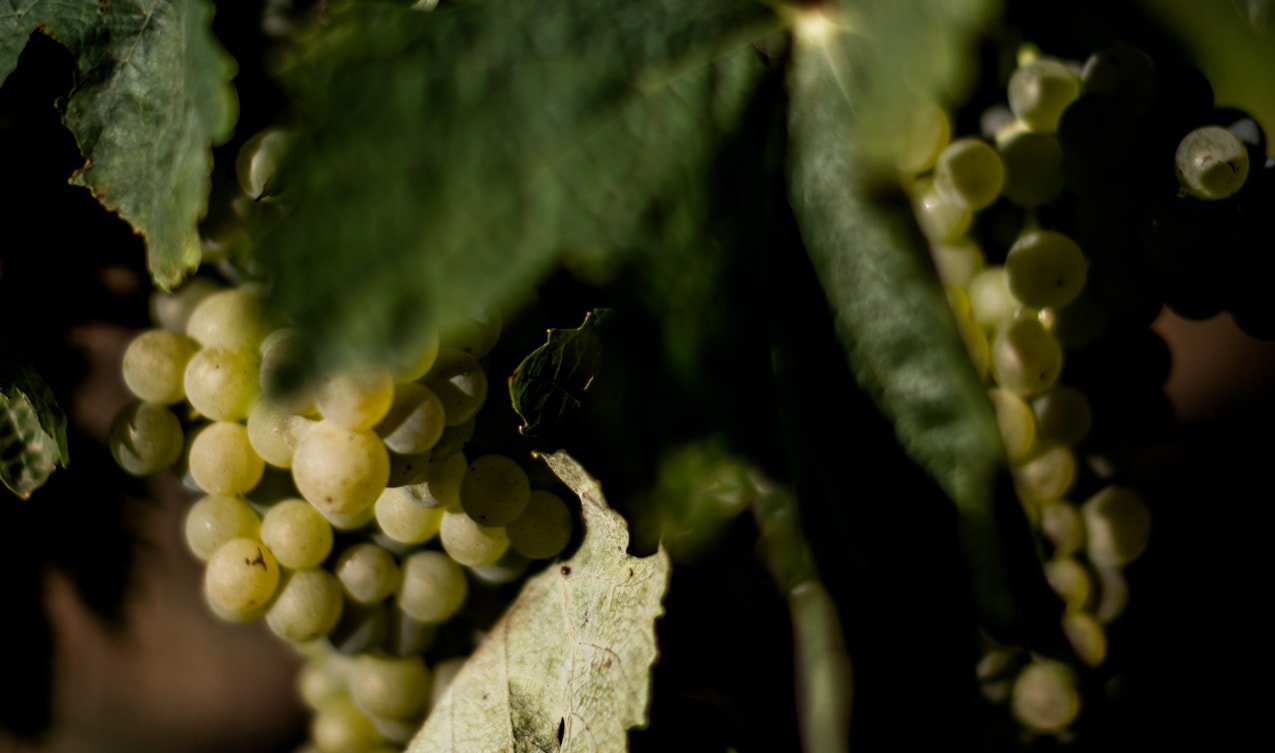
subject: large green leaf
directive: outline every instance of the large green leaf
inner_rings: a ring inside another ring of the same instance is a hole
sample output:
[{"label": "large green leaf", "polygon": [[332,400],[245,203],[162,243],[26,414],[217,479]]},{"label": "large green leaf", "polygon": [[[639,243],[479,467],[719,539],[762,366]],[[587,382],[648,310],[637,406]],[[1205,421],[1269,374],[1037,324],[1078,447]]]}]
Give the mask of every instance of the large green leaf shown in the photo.
[{"label": "large green leaf", "polygon": [[211,4],[203,0],[112,0],[108,3],[35,1],[11,4],[11,12],[0,14],[0,81],[8,77],[32,33],[46,33],[70,49],[78,64],[77,84],[66,105],[65,121],[76,137],[86,162],[72,181],[90,189],[106,207],[119,213],[147,241],[149,266],[156,284],[168,289],[198,265],[201,255],[197,224],[206,210],[211,168],[211,145],[229,136],[238,112],[230,82],[236,66],[211,34]]},{"label": "large green leaf", "polygon": [[[985,388],[973,369],[910,212],[889,164],[892,147],[890,136],[919,97],[941,95],[949,77],[961,72],[935,67],[955,65],[958,42],[970,29],[951,25],[961,18],[952,9],[963,4],[916,2],[901,4],[844,3],[839,13],[826,9],[806,11],[795,23],[791,74],[791,201],[813,263],[833,309],[838,330],[857,380],[894,424],[898,438],[909,455],[935,479],[957,506],[962,544],[971,568],[984,617],[996,628],[1022,624],[1005,537],[1026,537],[1026,526],[1007,528],[997,505],[996,486],[1005,458]],[[910,50],[938,51],[904,72],[888,66],[885,52],[892,49],[911,61]],[[888,105],[888,95],[904,100],[901,105]],[[910,80],[912,89],[893,86]]]},{"label": "large green leaf", "polygon": [[662,601],[669,584],[670,562],[664,550],[643,558],[626,554],[629,538],[625,520],[607,506],[599,484],[566,454],[560,452],[544,457],[551,469],[581,500],[586,536],[573,556],[531,578],[435,705],[409,750],[418,753],[490,753],[496,751],[627,751],[627,730],[646,725],[652,667],[658,655],[654,622],[663,612]]},{"label": "large green leaf", "polygon": [[723,135],[735,128],[763,67],[751,43],[774,30],[779,22],[768,8],[752,0],[640,3],[623,0],[553,0],[539,3],[505,2],[464,3],[424,13],[385,3],[347,4],[332,11],[329,25],[301,45],[283,73],[307,118],[284,175],[295,195],[295,209],[264,242],[260,257],[276,274],[275,301],[285,312],[325,340],[351,344],[373,353],[427,326],[443,326],[477,305],[515,305],[561,262],[600,277],[634,249],[658,247],[670,232],[685,237],[689,208],[703,205],[709,171]]},{"label": "large green leaf", "polygon": [[0,481],[16,495],[25,498],[42,485],[58,465],[65,465],[69,457],[67,445],[67,419],[48,386],[21,356],[6,338],[0,337]]}]

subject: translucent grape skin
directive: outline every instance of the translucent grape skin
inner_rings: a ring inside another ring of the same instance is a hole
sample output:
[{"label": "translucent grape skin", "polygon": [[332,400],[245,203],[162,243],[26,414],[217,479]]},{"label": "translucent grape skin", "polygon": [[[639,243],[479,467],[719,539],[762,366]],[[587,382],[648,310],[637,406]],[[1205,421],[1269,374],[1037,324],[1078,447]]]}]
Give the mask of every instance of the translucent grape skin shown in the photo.
[{"label": "translucent grape skin", "polygon": [[309,503],[299,499],[287,499],[277,503],[266,512],[261,522],[261,539],[272,551],[283,566],[298,570],[317,567],[327,558],[334,544],[334,533],[328,521]]},{"label": "translucent grape skin", "polygon": [[188,547],[199,560],[206,561],[225,543],[236,538],[259,539],[262,518],[242,499],[234,496],[208,495],[195,502],[187,512],[184,522],[184,537]]},{"label": "translucent grape skin", "polygon": [[1044,133],[1051,133],[1057,129],[1059,118],[1070,103],[1078,97],[1080,90],[1080,83],[1075,73],[1061,61],[1044,58],[1040,58],[1017,68],[1011,76],[1008,86],[1008,102],[1016,116],[1032,130]]},{"label": "translucent grape skin", "polygon": [[245,419],[259,391],[259,361],[255,350],[211,348],[206,347],[191,355],[182,379],[186,397],[192,407],[202,415],[216,421],[237,421]]},{"label": "translucent grape skin", "polygon": [[1045,391],[1054,385],[1061,371],[1063,359],[1061,345],[1043,326],[1037,318],[1017,318],[1001,328],[993,340],[992,347],[992,370],[998,385],[1023,397],[1030,397]]},{"label": "translucent grape skin", "polygon": [[116,416],[111,428],[108,443],[112,455],[119,466],[128,473],[135,476],[150,476],[173,465],[179,459],[184,443],[181,425],[175,414],[165,406],[144,402],[136,402]]},{"label": "translucent grape skin", "polygon": [[379,438],[369,430],[351,430],[323,420],[310,427],[299,439],[293,453],[292,474],[297,487],[305,499],[325,513],[354,514],[370,509],[388,483],[390,472],[389,454]]},{"label": "translucent grape skin", "polygon": [[129,344],[123,356],[122,373],[126,385],[133,394],[144,401],[165,405],[171,405],[185,399],[184,375],[188,361],[197,350],[197,346],[193,341],[181,334],[162,329],[152,329],[138,334]]},{"label": "translucent grape skin", "polygon": [[312,568],[292,572],[267,612],[266,621],[271,631],[281,638],[293,643],[303,643],[319,639],[329,634],[335,627],[342,613],[344,603],[340,585],[332,574],[322,568]]},{"label": "translucent grape skin", "polygon": [[523,512],[530,498],[530,481],[522,467],[510,458],[496,454],[487,454],[472,461],[461,483],[460,498],[462,509],[475,521],[486,526],[504,526]]},{"label": "translucent grape skin", "polygon": [[264,472],[264,461],[252,448],[246,429],[242,424],[231,422],[216,422],[201,429],[192,441],[189,452],[189,471],[196,484],[208,494],[237,495],[248,492],[260,481]]},{"label": "translucent grape skin", "polygon": [[1025,305],[1032,308],[1061,307],[1073,301],[1083,288],[1087,279],[1088,262],[1080,247],[1067,236],[1055,231],[1042,230],[1025,233],[1010,249],[1005,264],[1008,285],[1015,297]]},{"label": "translucent grape skin", "polygon": [[234,539],[221,546],[210,558],[205,569],[204,592],[208,603],[217,615],[229,621],[247,621],[260,617],[276,591],[280,580],[280,569],[272,553],[261,542],[251,539]]},{"label": "translucent grape skin", "polygon": [[963,138],[953,142],[940,154],[934,173],[934,185],[946,202],[971,210],[983,209],[995,201],[1004,184],[1005,172],[1001,157],[994,148],[979,139]]},{"label": "translucent grape skin", "polygon": [[1205,126],[1189,132],[1179,144],[1175,157],[1176,174],[1184,192],[1199,199],[1208,200],[1218,200],[1231,197],[1243,187],[1249,173],[1249,154],[1243,143],[1233,133],[1219,126]]}]

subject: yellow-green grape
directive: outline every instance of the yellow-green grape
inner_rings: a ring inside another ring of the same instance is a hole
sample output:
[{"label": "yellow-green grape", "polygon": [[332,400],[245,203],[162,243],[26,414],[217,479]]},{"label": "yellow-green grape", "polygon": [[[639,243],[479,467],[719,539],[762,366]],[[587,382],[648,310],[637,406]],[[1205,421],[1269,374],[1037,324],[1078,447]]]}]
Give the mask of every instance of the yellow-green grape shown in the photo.
[{"label": "yellow-green grape", "polygon": [[414,382],[398,385],[394,388],[392,404],[384,418],[374,427],[389,450],[402,455],[417,455],[430,450],[441,437],[446,425],[446,413],[441,399],[426,386]]},{"label": "yellow-green grape", "polygon": [[223,290],[222,286],[207,277],[196,277],[186,281],[172,292],[164,292],[157,289],[151,294],[150,305],[151,320],[158,326],[177,333],[185,334],[188,322],[192,312],[203,300],[212,294]]},{"label": "yellow-green grape", "polygon": [[912,117],[907,122],[908,127],[902,135],[896,160],[899,171],[906,176],[917,175],[933,167],[940,154],[950,141],[951,131],[951,123],[945,110],[932,100],[919,103]]},{"label": "yellow-green grape", "polygon": [[430,330],[421,335],[420,339],[400,348],[390,359],[390,369],[396,384],[414,382],[425,376],[433,366],[437,358],[440,346],[440,339],[437,332]]},{"label": "yellow-green grape", "polygon": [[254,450],[268,463],[273,466],[286,469],[291,467],[293,450],[288,441],[289,425],[294,417],[291,412],[264,398],[259,398],[254,403],[247,416],[246,425],[250,442]]},{"label": "yellow-green grape", "polygon": [[1074,559],[1069,558],[1057,558],[1045,563],[1044,568],[1046,578],[1051,587],[1062,600],[1068,611],[1076,611],[1084,609],[1089,603],[1093,592],[1092,579],[1084,566]]},{"label": "yellow-green grape", "polygon": [[263,299],[264,291],[261,286],[250,284],[216,292],[203,299],[191,313],[186,325],[186,334],[205,348],[257,351],[265,335]]},{"label": "yellow-green grape", "polygon": [[1129,593],[1128,583],[1121,570],[1120,566],[1099,564],[1094,567],[1098,578],[1098,602],[1094,610],[1095,617],[1101,622],[1105,624],[1112,622],[1122,614],[1128,603]]},{"label": "yellow-green grape", "polygon": [[1097,667],[1105,661],[1107,650],[1107,640],[1104,626],[1091,613],[1076,611],[1064,615],[1062,622],[1063,631],[1078,658],[1089,667]]},{"label": "yellow-green grape", "polygon": [[264,612],[280,583],[280,572],[278,564],[270,550],[258,540],[242,538],[232,540],[224,544],[209,558],[205,571],[204,592],[207,603],[219,617],[228,621],[241,622],[259,618]]},{"label": "yellow-green grape", "polygon": [[500,336],[502,327],[502,319],[496,310],[474,310],[452,324],[452,328],[442,340],[442,347],[465,352],[476,359],[482,358],[493,348]]},{"label": "yellow-green grape", "polygon": [[470,566],[466,569],[474,579],[486,584],[496,586],[507,584],[517,580],[524,575],[531,565],[531,560],[515,551],[510,546],[497,561],[487,565]]},{"label": "yellow-green grape", "polygon": [[504,526],[523,512],[530,498],[530,481],[526,473],[518,463],[507,457],[496,454],[488,454],[474,460],[461,480],[460,499],[463,510],[475,521],[486,526]]},{"label": "yellow-green grape", "polygon": [[1008,101],[1011,109],[1020,121],[1033,131],[1051,133],[1056,131],[1060,117],[1069,104],[1080,95],[1080,81],[1075,72],[1061,61],[1047,58],[1038,58],[1015,69],[1008,84]]},{"label": "yellow-green grape", "polygon": [[191,355],[183,376],[183,384],[187,400],[198,413],[215,421],[239,421],[246,417],[259,391],[259,361],[255,350],[211,348],[206,347]]},{"label": "yellow-green grape", "polygon": [[1058,444],[1073,445],[1078,443],[1087,435],[1092,423],[1092,412],[1088,400],[1079,390],[1065,385],[1056,385],[1052,389],[1032,399],[1031,404],[1039,433],[1044,440]]},{"label": "yellow-green grape", "polygon": [[184,537],[190,551],[201,561],[206,561],[226,542],[237,538],[260,539],[261,518],[243,499],[234,496],[208,495],[195,502],[188,510],[184,522]]},{"label": "yellow-green grape", "polygon": [[1231,197],[1243,187],[1250,169],[1248,151],[1238,137],[1228,129],[1218,126],[1205,126],[1189,132],[1179,144],[1175,156],[1175,169],[1183,193],[1204,200],[1217,200]]},{"label": "yellow-green grape", "polygon": [[1056,135],[1036,132],[1020,128],[1004,132],[1003,138],[998,138],[997,148],[1004,164],[1005,176],[1002,195],[1015,204],[1025,208],[1035,208],[1051,203],[1061,194],[1064,187],[1064,178],[1062,164],[1062,150]]},{"label": "yellow-green grape", "polygon": [[990,342],[984,328],[970,316],[956,316],[956,322],[958,330],[975,371],[981,381],[986,381],[990,373]]},{"label": "yellow-green grape", "polygon": [[950,243],[962,237],[970,227],[973,215],[969,209],[946,200],[937,189],[932,178],[918,180],[912,191],[913,210],[920,228],[929,242],[935,244]]},{"label": "yellow-green grape", "polygon": [[401,582],[397,595],[397,604],[403,612],[414,619],[429,623],[443,622],[453,616],[465,602],[468,591],[468,584],[462,567],[443,552],[427,550],[414,553],[403,560]]},{"label": "yellow-green grape", "polygon": [[315,392],[316,407],[323,418],[336,425],[352,430],[363,430],[370,429],[385,417],[393,401],[394,393],[394,380],[388,369],[366,364],[346,369],[322,380]]},{"label": "yellow-green grape", "polygon": [[345,514],[319,510],[322,515],[334,529],[347,532],[363,529],[374,521],[374,507],[369,507],[354,513]]},{"label": "yellow-green grape", "polygon": [[292,143],[293,136],[290,131],[279,128],[267,128],[256,133],[247,140],[238,152],[235,165],[237,178],[240,188],[246,195],[254,200],[261,200],[279,195],[282,189],[277,180],[279,169]]},{"label": "yellow-green grape", "polygon": [[384,742],[368,717],[356,705],[347,694],[327,700],[317,711],[310,722],[310,738],[322,753],[361,753]]},{"label": "yellow-green grape", "polygon": [[1025,305],[1032,308],[1061,307],[1073,301],[1083,288],[1087,278],[1088,262],[1079,246],[1064,234],[1053,231],[1041,230],[1022,234],[1009,251],[1005,263],[1008,286],[1015,297]]},{"label": "yellow-green grape", "polygon": [[458,509],[461,504],[461,484],[468,470],[469,464],[463,452],[457,452],[442,458],[431,458],[423,481],[403,487],[403,490],[414,503],[425,507]]},{"label": "yellow-green grape", "polygon": [[476,428],[476,417],[471,417],[470,419],[454,426],[446,427],[441,437],[430,451],[432,460],[441,460],[461,452],[472,438]]},{"label": "yellow-green grape", "polygon": [[992,146],[976,138],[961,138],[949,144],[939,156],[934,173],[934,186],[945,201],[953,205],[972,210],[984,209],[994,203],[1004,183],[1005,172],[1000,156]]},{"label": "yellow-green grape", "polygon": [[1030,456],[1036,446],[1036,421],[1031,408],[1024,399],[1013,393],[1001,388],[993,388],[987,391],[994,409],[998,427],[1009,462],[1018,463]]},{"label": "yellow-green grape", "polygon": [[1015,319],[1001,327],[993,339],[991,350],[992,374],[998,385],[1020,396],[1028,397],[1040,394],[1055,384],[1061,372],[1063,356],[1061,346],[1056,338],[1035,318],[1024,317]]},{"label": "yellow-green grape", "polygon": [[123,378],[128,389],[141,400],[157,404],[168,405],[179,402],[185,398],[184,376],[188,361],[197,350],[197,345],[185,335],[163,329],[152,329],[139,334],[130,342],[123,356],[122,367]]},{"label": "yellow-green grape", "polygon": [[382,601],[372,605],[364,605],[347,600],[340,620],[337,625],[325,640],[335,651],[352,656],[375,650],[384,642],[389,630],[392,609],[387,601]]},{"label": "yellow-green grape", "polygon": [[399,567],[390,553],[374,543],[366,542],[353,545],[342,552],[335,563],[334,571],[348,597],[357,603],[370,605],[381,602],[398,588],[401,575]]},{"label": "yellow-green grape", "polygon": [[286,499],[277,503],[266,512],[261,522],[261,539],[272,551],[283,566],[297,570],[317,567],[326,559],[333,547],[334,536],[331,524],[310,504],[300,499]]},{"label": "yellow-green grape", "polygon": [[481,566],[493,564],[502,556],[509,546],[509,538],[503,526],[488,526],[480,525],[464,512],[455,512],[445,511],[439,533],[440,542],[449,556],[460,564],[468,566]]},{"label": "yellow-green grape", "polygon": [[1052,500],[1041,504],[1039,525],[1042,532],[1052,545],[1054,556],[1059,557],[1067,557],[1079,551],[1085,540],[1083,520],[1079,511],[1072,503],[1062,500]]},{"label": "yellow-green grape", "polygon": [[302,643],[319,639],[327,635],[334,629],[341,615],[344,603],[340,584],[332,574],[321,568],[300,569],[289,575],[283,587],[266,614],[267,625],[274,634],[292,643]]},{"label": "yellow-green grape", "polygon": [[308,385],[286,383],[282,375],[290,371],[302,356],[303,338],[297,330],[281,328],[273,331],[263,340],[259,349],[260,362],[259,371],[260,391],[276,405],[291,413],[301,415],[310,414],[316,410],[314,390]]},{"label": "yellow-green grape", "polygon": [[421,657],[392,657],[369,655],[356,658],[350,680],[350,694],[356,705],[368,715],[393,719],[400,719],[420,714],[427,708],[432,682],[431,674]]},{"label": "yellow-green grape", "polygon": [[374,508],[378,525],[383,532],[396,542],[411,545],[424,543],[438,534],[443,516],[443,508],[426,508],[413,502],[402,489],[388,488],[380,496],[376,502]]},{"label": "yellow-green grape", "polygon": [[972,239],[965,237],[952,242],[932,245],[930,251],[940,281],[946,285],[966,288],[975,275],[986,267],[986,259],[982,248]]},{"label": "yellow-green grape", "polygon": [[1011,710],[1016,719],[1029,729],[1040,732],[1055,732],[1063,730],[1077,718],[1081,707],[1081,699],[1076,687],[1076,680],[1070,669],[1061,663],[1045,659],[1037,659],[1023,668],[1015,680],[1011,693]]},{"label": "yellow-green grape", "polygon": [[1087,533],[1087,555],[1094,564],[1122,566],[1133,562],[1144,552],[1148,544],[1151,524],[1150,515],[1145,503],[1135,491],[1126,487],[1110,485],[1094,495],[1083,504],[1081,508]]},{"label": "yellow-green grape", "polygon": [[264,472],[264,461],[253,449],[249,440],[246,427],[238,423],[219,421],[206,426],[196,434],[190,446],[188,462],[191,476],[200,489],[209,494],[228,495],[239,495],[247,492],[257,485]]},{"label": "yellow-green grape", "polygon": [[369,430],[350,430],[325,419],[313,425],[301,436],[294,449],[292,467],[293,479],[302,496],[322,512],[349,515],[370,509],[388,483],[390,470],[388,452],[378,436]]},{"label": "yellow-green grape", "polygon": [[431,369],[421,381],[441,399],[446,415],[446,426],[456,426],[474,417],[485,402],[488,389],[486,374],[476,359],[464,351],[448,348],[441,348]]},{"label": "yellow-green grape", "polygon": [[546,559],[555,557],[563,551],[571,539],[574,525],[573,517],[566,503],[554,493],[543,490],[532,490],[528,504],[523,512],[505,527],[511,547],[520,554],[531,559]]},{"label": "yellow-green grape", "polygon": [[184,440],[180,422],[172,411],[161,405],[144,402],[136,402],[119,413],[114,420],[109,434],[108,445],[117,465],[129,474],[136,476],[149,476],[172,466],[179,458],[184,445]]},{"label": "yellow-green grape", "polygon": [[1036,503],[1062,499],[1072,487],[1076,477],[1076,462],[1074,453],[1070,447],[1058,445],[1044,450],[1030,460],[1015,466],[1011,469],[1016,489],[1020,497]]},{"label": "yellow-green grape", "polygon": [[404,455],[391,451],[389,452],[390,466],[390,475],[386,486],[394,488],[401,488],[420,483],[425,479],[433,453],[427,450],[421,453],[409,455]]},{"label": "yellow-green grape", "polygon": [[298,695],[309,709],[316,710],[329,700],[348,694],[347,678],[352,668],[352,660],[345,656],[325,650],[319,657],[310,659],[304,663],[298,672],[297,679]]},{"label": "yellow-green grape", "polygon": [[381,648],[390,655],[404,657],[421,655],[432,646],[438,632],[438,625],[431,623],[426,623],[410,617],[399,608],[395,606],[391,611],[388,630]]},{"label": "yellow-green grape", "polygon": [[1020,304],[1009,288],[1007,273],[1003,265],[993,265],[985,268],[974,275],[968,285],[968,290],[972,318],[981,325],[990,330],[996,330],[1003,324],[1013,319],[1015,312],[1020,308]]}]

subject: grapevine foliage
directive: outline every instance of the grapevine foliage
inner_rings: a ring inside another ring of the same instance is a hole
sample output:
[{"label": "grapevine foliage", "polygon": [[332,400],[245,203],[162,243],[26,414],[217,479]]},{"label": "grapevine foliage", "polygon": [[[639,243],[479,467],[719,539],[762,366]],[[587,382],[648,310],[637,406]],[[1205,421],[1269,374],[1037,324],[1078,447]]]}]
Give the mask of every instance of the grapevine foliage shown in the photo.
[{"label": "grapevine foliage", "polygon": [[0,338],[0,479],[13,493],[25,498],[44,483],[58,465],[65,465],[69,457],[67,442],[67,419],[52,392],[40,377],[21,357],[7,339]]}]

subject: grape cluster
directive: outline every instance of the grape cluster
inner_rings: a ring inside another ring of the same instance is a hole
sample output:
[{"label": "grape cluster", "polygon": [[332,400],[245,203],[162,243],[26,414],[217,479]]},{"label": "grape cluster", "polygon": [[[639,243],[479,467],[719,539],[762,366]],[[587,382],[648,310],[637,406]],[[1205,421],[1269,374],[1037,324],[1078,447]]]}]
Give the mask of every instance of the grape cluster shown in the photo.
[{"label": "grape cluster", "polygon": [[172,294],[156,294],[152,311],[157,326],[134,337],[123,356],[123,377],[137,401],[116,417],[109,444],[117,463],[132,475],[147,476],[173,467],[202,495],[185,514],[185,539],[192,554],[205,563],[204,596],[211,611],[229,622],[264,620],[274,634],[298,647],[309,660],[300,680],[302,696],[314,712],[310,744],[321,753],[399,750],[408,742],[464,657],[447,657],[430,666],[424,659],[442,625],[465,609],[474,585],[502,585],[523,576],[531,560],[554,558],[573,537],[575,514],[558,494],[535,488],[520,463],[499,452],[467,458],[466,450],[489,387],[482,360],[495,344],[501,327],[497,317],[485,317],[450,338],[429,337],[411,354],[386,365],[362,364],[329,373],[306,387],[284,389],[302,343],[299,331],[269,326],[263,308],[265,289],[259,282],[226,287],[198,276]]},{"label": "grape cluster", "polygon": [[1127,480],[1130,452],[1173,420],[1163,389],[1170,363],[1168,349],[1148,327],[1166,305],[1183,316],[1202,319],[1229,309],[1240,327],[1256,336],[1275,336],[1275,310],[1260,266],[1271,263],[1258,238],[1269,231],[1275,170],[1265,156],[1266,140],[1255,120],[1238,110],[1214,107],[1209,83],[1198,72],[1157,65],[1142,50],[1120,46],[1098,52],[1082,63],[1055,59],[1025,48],[1008,82],[1006,99],[979,114],[980,135],[952,139],[952,120],[937,104],[922,108],[897,162],[974,368],[986,383],[1018,497],[1046,552],[1045,577],[1065,606],[1061,629],[1071,644],[1072,657],[1048,657],[990,643],[978,671],[988,697],[1004,703],[1031,734],[1062,734],[1078,719],[1083,673],[1104,663],[1107,653],[1106,626],[1122,613],[1129,595],[1123,572],[1148,546],[1151,520],[1147,504]]}]

